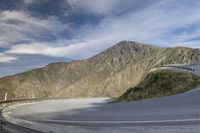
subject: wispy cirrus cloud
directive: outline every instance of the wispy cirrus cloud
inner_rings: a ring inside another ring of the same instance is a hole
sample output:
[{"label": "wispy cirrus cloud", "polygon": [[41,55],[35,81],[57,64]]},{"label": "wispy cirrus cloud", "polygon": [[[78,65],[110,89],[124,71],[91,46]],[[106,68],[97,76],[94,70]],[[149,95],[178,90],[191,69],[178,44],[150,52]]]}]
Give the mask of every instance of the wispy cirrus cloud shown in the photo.
[{"label": "wispy cirrus cloud", "polygon": [[120,0],[108,0],[104,1],[96,0],[84,0],[86,1],[78,0],[66,0],[66,2],[68,2],[71,6],[74,11],[79,11],[83,12],[87,14],[105,14],[109,13],[113,10],[118,6],[119,6],[119,4]]},{"label": "wispy cirrus cloud", "polygon": [[3,62],[9,62],[17,60],[17,57],[6,54],[4,54],[0,53],[0,63]]},{"label": "wispy cirrus cloud", "polygon": [[[75,58],[76,56],[76,59],[84,59],[93,55],[101,51],[102,49],[103,48],[108,46],[104,45],[103,45],[101,40],[100,39],[98,40],[93,40],[85,42],[84,41],[80,42],[69,42],[66,40],[61,40],[57,42],[52,43],[42,42],[33,43],[29,44],[25,44],[15,45],[13,46],[8,50],[3,53],[8,54],[15,55],[19,54],[21,55],[24,54],[31,54],[48,56],[53,57],[60,57]],[[102,44],[97,46],[92,44],[97,43]],[[65,44],[67,43],[68,45]]]},{"label": "wispy cirrus cloud", "polygon": [[[169,46],[167,47],[180,45],[189,46],[194,46],[189,40],[193,38],[199,37],[200,33],[200,24],[199,26],[200,18],[199,16],[200,10],[199,8],[200,2],[195,1],[191,1],[189,4],[187,1],[173,0],[169,0],[167,1],[162,1],[151,4],[145,8],[137,11],[136,13],[131,11],[121,15],[117,16],[112,16],[107,17],[101,21],[98,25],[88,25],[84,26],[77,32],[82,38],[86,42],[91,42],[91,40],[99,40],[100,37],[103,40],[101,45],[105,46],[106,43],[110,47],[114,42],[122,40],[131,40],[138,41],[146,43],[151,43],[160,46]],[[199,44],[198,39],[196,39],[196,46]]]},{"label": "wispy cirrus cloud", "polygon": [[0,46],[3,47],[7,47],[7,46],[19,44],[25,42],[32,42],[42,40],[48,40],[46,41],[59,37],[59,34],[63,32],[68,30],[68,23],[64,24],[56,19],[52,17],[52,18],[45,19],[33,17],[26,13],[22,11],[3,11],[1,12],[0,13]]}]

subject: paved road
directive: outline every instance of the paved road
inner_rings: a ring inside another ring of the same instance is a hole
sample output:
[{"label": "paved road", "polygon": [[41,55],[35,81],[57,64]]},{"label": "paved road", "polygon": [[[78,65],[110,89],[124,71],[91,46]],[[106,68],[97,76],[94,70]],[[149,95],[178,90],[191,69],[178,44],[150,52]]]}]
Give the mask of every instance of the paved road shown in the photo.
[{"label": "paved road", "polygon": [[[18,123],[26,126],[26,121],[27,121],[39,124],[59,126],[65,126],[67,129],[66,125],[78,126],[93,127],[104,127],[111,128],[116,127],[118,128],[129,127],[128,129],[135,127],[142,127],[149,126],[147,127],[157,126],[162,127],[173,126],[180,126],[184,127],[196,125],[199,130],[196,132],[200,132],[200,88],[178,95],[158,98],[139,101],[134,102],[122,103],[109,103],[110,99],[103,98],[99,99],[79,99],[59,100],[55,100],[33,104],[28,104],[17,106],[13,106],[5,110],[4,109],[4,114],[7,119],[15,119],[17,124]],[[177,128],[176,131],[180,131]],[[26,120],[25,122],[22,120]]]}]

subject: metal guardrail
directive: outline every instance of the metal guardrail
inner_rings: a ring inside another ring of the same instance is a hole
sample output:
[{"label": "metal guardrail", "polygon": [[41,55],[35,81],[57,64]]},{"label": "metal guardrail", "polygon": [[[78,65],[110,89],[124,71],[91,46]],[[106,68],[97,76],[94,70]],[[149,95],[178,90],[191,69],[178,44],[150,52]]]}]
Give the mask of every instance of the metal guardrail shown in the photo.
[{"label": "metal guardrail", "polygon": [[[15,133],[13,132],[8,130],[10,126],[11,127],[14,128],[19,132],[19,131],[23,133],[45,133],[40,131],[39,131],[29,128],[18,125],[7,121],[3,118],[2,114],[2,110],[7,107],[11,105],[25,103],[34,103],[43,101],[54,100],[58,100],[67,99],[65,98],[50,98],[46,99],[42,98],[37,98],[39,99],[22,99],[14,100],[0,101],[0,133]],[[54,133],[50,131],[49,133]]]},{"label": "metal guardrail", "polygon": [[199,75],[200,77],[200,64],[169,64],[167,65],[161,66],[161,70],[162,68],[167,69],[173,69],[177,70],[182,71],[190,72],[196,75]]},{"label": "metal guardrail", "polygon": [[195,69],[186,67],[180,66],[162,66],[162,68],[170,68],[181,69],[189,71],[194,72],[194,70]]}]

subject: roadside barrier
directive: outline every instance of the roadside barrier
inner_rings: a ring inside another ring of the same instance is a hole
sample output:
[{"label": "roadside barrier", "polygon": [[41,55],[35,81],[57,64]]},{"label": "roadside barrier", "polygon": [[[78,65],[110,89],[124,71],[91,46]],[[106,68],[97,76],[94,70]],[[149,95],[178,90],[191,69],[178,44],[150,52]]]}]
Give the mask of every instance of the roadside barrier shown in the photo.
[{"label": "roadside barrier", "polygon": [[189,72],[193,73],[197,75],[200,75],[200,64],[178,64],[180,65],[174,64],[168,64],[170,65],[165,65],[161,66],[161,69],[171,69],[181,71]]},{"label": "roadside barrier", "polygon": [[[6,121],[3,117],[2,114],[3,109],[9,106],[17,104],[29,103],[33,103],[45,101],[52,100],[58,100],[67,99],[65,98],[39,98],[37,99],[22,99],[14,100],[0,101],[0,133],[16,133],[14,132],[9,130],[9,128],[13,128],[17,130],[18,132],[29,133],[45,133],[40,131],[39,131],[25,127]],[[51,130],[49,133],[53,133]]]},{"label": "roadside barrier", "polygon": [[169,68],[180,69],[192,72],[194,72],[194,69],[181,66],[162,66],[162,68]]}]

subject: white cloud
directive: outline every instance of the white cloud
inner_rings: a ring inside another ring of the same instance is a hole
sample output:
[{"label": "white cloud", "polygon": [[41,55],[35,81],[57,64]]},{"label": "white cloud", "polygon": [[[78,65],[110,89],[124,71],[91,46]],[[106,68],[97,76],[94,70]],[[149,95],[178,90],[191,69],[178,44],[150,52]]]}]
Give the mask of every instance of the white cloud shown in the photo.
[{"label": "white cloud", "polygon": [[28,5],[33,3],[35,0],[23,0],[24,3]]},{"label": "white cloud", "polygon": [[64,32],[62,31],[69,29],[68,24],[64,24],[54,18],[51,18],[45,19],[33,17],[26,13],[22,11],[3,11],[1,12],[0,13],[0,47],[6,47],[17,43],[20,42],[26,41],[30,42],[37,41],[34,39],[39,38],[47,38],[48,36],[52,36],[57,37],[60,32]]},{"label": "white cloud", "polygon": [[67,50],[66,52],[65,49],[66,51],[66,47],[59,46],[61,47],[52,46],[51,44],[45,43],[33,43],[31,44],[23,44],[12,46],[10,50],[8,51],[6,51],[6,53],[15,54],[37,54],[51,56],[62,56],[66,55]]},{"label": "white cloud", "polygon": [[[191,33],[186,31],[180,34],[176,34],[172,32],[180,28],[186,28],[195,24],[200,28],[200,15],[199,17],[200,11],[199,6],[200,2],[195,2],[192,6],[186,2],[180,3],[180,1],[169,0],[167,1],[160,1],[155,4],[150,5],[150,6],[142,10],[137,11],[137,13],[133,12],[130,12],[121,16],[112,17],[108,17],[101,22],[98,26],[86,26],[81,29],[76,33],[82,33],[78,35],[86,42],[93,42],[94,45],[101,45],[109,47],[118,41],[125,40],[130,40],[142,42],[155,44],[161,46],[176,46],[183,42],[182,46],[183,45],[188,46],[184,41],[195,37],[200,36],[200,29],[196,29],[196,31]],[[101,43],[98,43],[99,39],[102,39]]]},{"label": "white cloud", "polygon": [[[66,47],[65,42],[66,44],[67,40],[63,40],[61,41],[52,43],[40,42],[28,44],[23,44],[12,46],[9,50],[4,53],[9,54],[15,54],[13,55],[20,54],[36,54],[48,56],[57,57],[63,57],[65,56],[69,58],[79,58],[83,59],[88,57],[94,55],[93,50],[100,48],[101,50],[102,46],[103,45],[92,45],[98,41],[97,39],[94,43],[93,40],[90,42],[79,42],[68,44]],[[69,41],[68,43],[70,43]]]},{"label": "white cloud", "polygon": [[85,1],[79,0],[66,0],[71,6],[74,9],[83,11],[84,13],[95,14],[93,13],[98,14],[102,14],[110,12],[119,2],[119,0],[105,0],[107,1],[99,0],[83,0]]},{"label": "white cloud", "polygon": [[13,56],[0,53],[0,63],[6,62],[10,62],[16,60],[18,60],[16,59],[18,58]]}]

